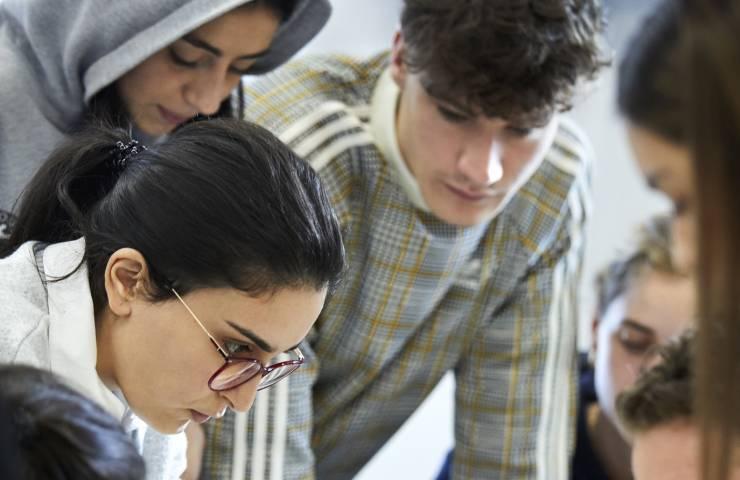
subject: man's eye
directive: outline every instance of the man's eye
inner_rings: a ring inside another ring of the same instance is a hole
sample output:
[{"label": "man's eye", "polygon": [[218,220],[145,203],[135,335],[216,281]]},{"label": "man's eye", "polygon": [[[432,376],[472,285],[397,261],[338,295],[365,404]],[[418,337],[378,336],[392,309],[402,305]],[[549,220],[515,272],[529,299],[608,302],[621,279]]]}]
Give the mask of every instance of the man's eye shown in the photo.
[{"label": "man's eye", "polygon": [[438,106],[438,110],[442,117],[446,120],[451,123],[463,123],[468,121],[469,117],[461,113],[454,111],[442,106]]},{"label": "man's eye", "polygon": [[619,342],[625,349],[629,353],[637,355],[642,355],[648,352],[652,348],[655,343],[655,339],[652,335],[642,332],[637,331],[629,327],[623,327],[618,330],[617,335]]},{"label": "man's eye", "polygon": [[510,133],[517,137],[525,137],[529,135],[533,130],[532,128],[524,127],[518,127],[510,126],[506,128]]}]

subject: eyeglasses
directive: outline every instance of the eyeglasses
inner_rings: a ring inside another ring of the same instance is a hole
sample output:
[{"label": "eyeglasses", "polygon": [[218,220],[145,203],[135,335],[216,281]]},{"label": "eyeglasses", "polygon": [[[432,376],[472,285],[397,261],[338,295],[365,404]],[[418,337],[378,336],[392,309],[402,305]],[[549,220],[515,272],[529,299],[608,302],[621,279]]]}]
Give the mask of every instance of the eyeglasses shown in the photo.
[{"label": "eyeglasses", "polygon": [[220,355],[224,358],[224,363],[210,378],[208,382],[209,388],[214,391],[223,391],[233,389],[251,380],[261,374],[260,382],[257,387],[258,391],[268,388],[294,372],[304,363],[304,357],[299,348],[294,348],[289,352],[297,357],[297,358],[265,366],[258,359],[231,356],[213,337],[175,289],[171,290],[215,346]]}]

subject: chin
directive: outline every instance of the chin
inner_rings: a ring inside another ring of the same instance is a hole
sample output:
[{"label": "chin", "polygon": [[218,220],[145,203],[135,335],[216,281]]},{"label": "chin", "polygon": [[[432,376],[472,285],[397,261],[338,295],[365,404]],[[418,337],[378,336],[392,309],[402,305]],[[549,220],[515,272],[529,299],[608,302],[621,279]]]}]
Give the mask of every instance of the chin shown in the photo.
[{"label": "chin", "polygon": [[155,418],[157,419],[142,417],[140,418],[151,428],[161,434],[168,435],[177,434],[183,432],[190,423],[190,419],[164,418]]},{"label": "chin", "polygon": [[495,215],[486,211],[468,212],[463,213],[459,212],[441,211],[436,211],[432,208],[432,213],[440,220],[448,224],[464,228],[471,227],[491,221]]}]

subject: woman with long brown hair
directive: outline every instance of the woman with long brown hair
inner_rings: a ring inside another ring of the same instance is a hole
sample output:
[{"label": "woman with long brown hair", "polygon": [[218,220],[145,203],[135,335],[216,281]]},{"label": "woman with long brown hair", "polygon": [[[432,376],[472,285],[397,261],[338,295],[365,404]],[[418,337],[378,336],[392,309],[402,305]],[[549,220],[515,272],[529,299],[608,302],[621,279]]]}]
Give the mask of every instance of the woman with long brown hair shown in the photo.
[{"label": "woman with long brown hair", "polygon": [[740,163],[737,158],[740,151],[740,91],[738,83],[740,76],[740,0],[685,0],[688,8],[686,60],[689,67],[688,124],[692,138],[695,199],[699,252],[697,266],[699,293],[699,334],[697,365],[697,405],[704,431],[702,476],[706,479],[727,479],[729,464],[739,459],[734,453],[736,439],[740,437],[740,306],[740,252],[737,247],[740,242]]}]

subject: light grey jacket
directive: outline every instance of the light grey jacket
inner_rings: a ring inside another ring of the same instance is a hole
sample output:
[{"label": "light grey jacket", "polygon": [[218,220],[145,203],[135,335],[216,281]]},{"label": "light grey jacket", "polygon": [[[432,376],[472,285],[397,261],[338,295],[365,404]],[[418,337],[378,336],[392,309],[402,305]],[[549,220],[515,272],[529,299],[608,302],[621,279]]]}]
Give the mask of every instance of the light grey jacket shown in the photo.
[{"label": "light grey jacket", "polygon": [[[61,281],[43,283],[33,249],[34,243],[29,241],[10,256],[0,260],[0,363],[22,363],[49,370],[60,377],[84,395],[92,399],[121,421],[122,425],[135,441],[146,462],[148,480],[177,479],[185,469],[185,435],[162,435],[150,429],[131,412],[120,393],[114,393],[103,384],[95,369],[97,358],[96,335],[92,300],[86,268],[82,267],[73,275]],[[46,279],[64,276],[75,268],[84,253],[84,240],[79,240],[51,245],[43,251],[43,271]]]},{"label": "light grey jacket", "polygon": [[[87,103],[97,93],[157,51],[207,22],[250,0],[0,0],[0,239],[7,235],[10,227],[9,212],[28,181],[58,142],[82,121]],[[281,25],[267,55],[259,60],[250,70],[250,74],[262,74],[283,63],[318,33],[328,19],[331,9],[328,0],[295,0],[291,15]]]}]

